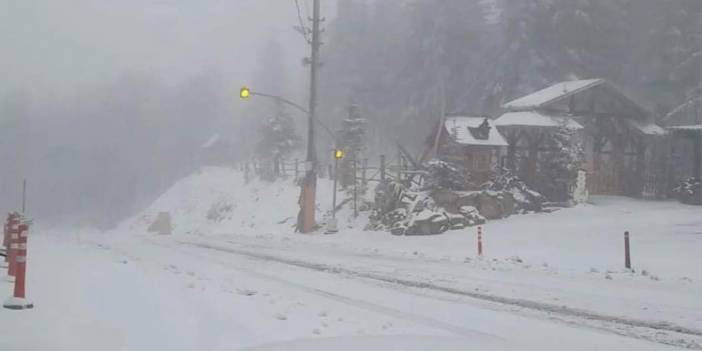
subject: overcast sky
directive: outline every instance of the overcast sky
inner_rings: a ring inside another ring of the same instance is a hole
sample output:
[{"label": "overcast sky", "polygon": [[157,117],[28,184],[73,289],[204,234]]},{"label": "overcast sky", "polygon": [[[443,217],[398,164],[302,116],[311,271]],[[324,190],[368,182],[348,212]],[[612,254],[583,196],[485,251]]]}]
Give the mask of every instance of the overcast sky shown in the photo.
[{"label": "overcast sky", "polygon": [[[256,56],[259,48],[273,38],[284,44],[293,78],[303,77],[304,70],[299,62],[308,49],[301,36],[291,29],[298,21],[294,0],[0,0],[0,95],[11,90],[22,90],[36,93],[72,91],[77,87],[108,81],[127,71],[151,74],[165,82],[177,82],[199,72],[215,70],[224,74],[233,81],[245,81],[256,68]],[[330,18],[332,1],[325,0],[323,10]],[[300,0],[301,6],[311,13],[311,0]]]}]

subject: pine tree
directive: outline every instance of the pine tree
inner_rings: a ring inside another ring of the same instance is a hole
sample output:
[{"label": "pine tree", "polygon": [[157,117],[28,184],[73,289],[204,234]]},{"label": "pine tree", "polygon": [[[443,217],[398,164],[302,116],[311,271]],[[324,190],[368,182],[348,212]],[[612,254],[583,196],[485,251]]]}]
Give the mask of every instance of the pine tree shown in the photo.
[{"label": "pine tree", "polygon": [[656,89],[655,99],[657,112],[662,116],[689,100],[696,98],[702,88],[702,2],[694,0],[663,1],[659,25],[657,30],[650,41],[649,52],[654,59],[652,68],[655,73],[650,79],[648,83]]},{"label": "pine tree", "polygon": [[300,144],[301,139],[296,133],[293,119],[281,103],[276,103],[276,114],[268,119],[260,131],[261,138],[257,146],[257,150],[260,157],[268,162],[270,167],[265,170],[263,174],[263,178],[270,179],[275,179],[281,175],[280,166],[285,156],[290,155]]},{"label": "pine tree", "polygon": [[548,198],[554,201],[566,201],[571,200],[572,194],[571,190],[577,178],[577,172],[582,167],[582,163],[584,159],[584,151],[580,142],[577,130],[572,129],[564,125],[560,125],[555,132],[551,134],[549,139],[550,151],[546,153],[540,161],[539,167],[541,171],[539,172],[540,178],[538,182],[541,192]]},{"label": "pine tree", "polygon": [[343,120],[343,126],[339,133],[339,146],[345,150],[345,156],[342,160],[340,165],[341,183],[342,187],[346,187],[354,184],[356,176],[354,167],[362,158],[361,156],[364,150],[367,121],[361,117],[359,105],[352,101],[348,107],[348,118]]}]

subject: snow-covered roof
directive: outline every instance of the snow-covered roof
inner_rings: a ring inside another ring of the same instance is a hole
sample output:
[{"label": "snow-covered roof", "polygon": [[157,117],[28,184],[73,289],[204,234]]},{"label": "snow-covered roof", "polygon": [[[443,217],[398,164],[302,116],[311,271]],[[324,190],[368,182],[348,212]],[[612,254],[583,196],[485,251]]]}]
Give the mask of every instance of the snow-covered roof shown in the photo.
[{"label": "snow-covered roof", "polygon": [[535,108],[541,107],[556,100],[561,99],[581,91],[600,84],[605,81],[601,79],[591,79],[585,80],[567,81],[558,83],[528,95],[509,102],[502,106],[506,109],[515,110]]},{"label": "snow-covered roof", "polygon": [[489,134],[487,139],[476,139],[468,128],[478,128],[486,119],[486,117],[452,116],[451,117],[447,117],[444,124],[446,129],[458,144],[469,145],[500,146],[507,146],[508,144],[504,138],[497,129],[494,124],[493,121],[487,118],[488,124],[490,127]]},{"label": "snow-covered roof", "polygon": [[644,122],[636,120],[631,119],[627,119],[627,122],[633,127],[637,129],[642,133],[646,135],[666,135],[666,130],[656,124],[651,122]]},{"label": "snow-covered roof", "polygon": [[696,125],[692,125],[678,126],[668,127],[668,129],[675,130],[697,131],[702,131],[702,124],[698,124]]},{"label": "snow-covered roof", "polygon": [[535,111],[520,111],[518,112],[507,112],[495,120],[494,124],[498,126],[525,126],[548,127],[554,127],[565,126],[571,129],[582,129],[583,126],[571,118],[567,117],[556,117],[548,115]]},{"label": "snow-covered roof", "polygon": [[677,119],[684,118],[686,114],[693,114],[699,112],[699,106],[702,106],[702,84],[698,89],[701,95],[693,97],[676,107],[667,114],[663,119],[665,121],[674,121]]}]

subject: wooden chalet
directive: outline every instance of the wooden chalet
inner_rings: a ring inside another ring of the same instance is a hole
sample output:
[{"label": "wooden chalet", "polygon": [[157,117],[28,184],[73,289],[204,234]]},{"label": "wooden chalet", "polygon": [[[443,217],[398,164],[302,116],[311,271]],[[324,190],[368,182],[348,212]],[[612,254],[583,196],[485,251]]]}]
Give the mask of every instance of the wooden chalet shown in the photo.
[{"label": "wooden chalet", "polygon": [[666,157],[664,148],[659,146],[666,131],[654,123],[653,114],[634,101],[612,84],[601,79],[562,82],[509,102],[503,105],[505,112],[493,122],[507,141],[506,165],[515,172],[530,185],[539,190],[539,184],[535,184],[539,170],[539,159],[549,153],[549,135],[564,127],[575,131],[584,148],[586,160],[582,166],[587,173],[587,184],[590,194],[604,194],[638,196],[655,196],[664,182],[657,178],[656,165]]},{"label": "wooden chalet", "polygon": [[693,98],[674,109],[666,116],[663,121],[672,135],[670,155],[671,173],[671,183],[673,185],[682,180],[691,177],[697,179],[701,179],[702,169],[702,91],[700,95]]}]

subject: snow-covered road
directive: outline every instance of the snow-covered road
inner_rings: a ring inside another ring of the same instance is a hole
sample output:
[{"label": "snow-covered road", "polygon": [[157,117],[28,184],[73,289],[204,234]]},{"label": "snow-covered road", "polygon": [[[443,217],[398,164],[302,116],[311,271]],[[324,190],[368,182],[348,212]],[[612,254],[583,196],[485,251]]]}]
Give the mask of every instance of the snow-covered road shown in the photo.
[{"label": "snow-covered road", "polygon": [[[434,236],[400,237],[383,232],[364,231],[363,216],[355,220],[347,207],[339,211],[340,231],[337,235],[302,235],[291,232],[299,190],[290,180],[245,183],[238,171],[208,168],[179,182],[145,210],[109,232],[34,229],[30,236],[28,259],[28,294],[37,307],[29,311],[0,310],[0,351],[11,350],[177,350],[351,350],[395,349],[406,350],[465,350],[467,345],[480,350],[635,350],[702,349],[702,219],[698,208],[669,201],[651,201],[614,197],[592,197],[592,202],[552,213],[517,215],[483,225],[484,257],[476,257],[474,227]],[[161,210],[173,215],[174,233],[171,237],[146,234],[146,228]],[[633,270],[623,269],[623,231],[631,231]],[[324,219],[331,184],[320,179],[318,218]],[[0,299],[10,295],[11,285],[0,280]]]},{"label": "snow-covered road", "polygon": [[[663,350],[671,347],[662,343],[673,343],[699,349],[699,337],[692,335],[569,316],[424,288],[415,288],[367,277],[352,272],[389,275],[405,280],[467,288],[466,282],[450,265],[460,265],[474,273],[490,262],[460,263],[378,255],[358,255],[357,251],[325,245],[301,245],[293,240],[271,240],[267,237],[230,236],[225,239],[212,238],[128,236],[115,238],[92,233],[67,235],[45,233],[32,237],[29,273],[29,294],[38,307],[30,311],[0,311],[0,350],[232,350],[278,342],[335,337],[323,342],[351,346],[357,342],[364,347],[416,339],[412,345],[419,347],[428,343],[447,349],[475,346],[483,350],[562,350],[566,344],[569,350]],[[322,264],[340,269],[311,269],[305,265]],[[477,293],[503,296],[478,286]],[[503,293],[507,294],[516,286],[505,284]],[[4,293],[9,294],[9,283],[2,283]],[[526,285],[524,292],[541,284]],[[499,286],[501,278],[498,274],[493,283]],[[557,294],[548,285],[541,288]],[[369,336],[387,336],[376,339]]]}]

